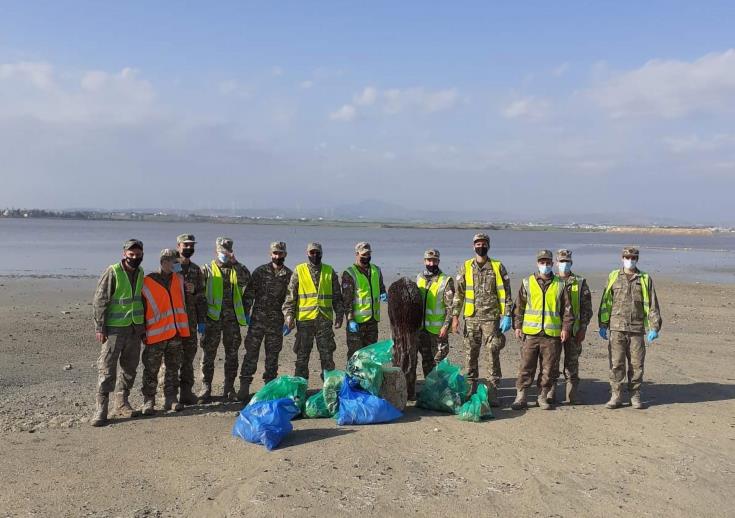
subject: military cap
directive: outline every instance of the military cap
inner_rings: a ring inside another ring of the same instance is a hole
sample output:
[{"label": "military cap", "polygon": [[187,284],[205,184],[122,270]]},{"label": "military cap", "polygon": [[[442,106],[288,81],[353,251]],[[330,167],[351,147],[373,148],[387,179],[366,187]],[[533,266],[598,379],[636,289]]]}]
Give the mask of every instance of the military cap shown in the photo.
[{"label": "military cap", "polygon": [[126,251],[134,248],[138,248],[143,249],[143,242],[137,239],[131,238],[126,241],[123,245],[123,250]]},{"label": "military cap", "polygon": [[233,242],[232,238],[226,237],[218,237],[216,240],[216,246],[218,250],[223,249],[229,252],[232,252]]},{"label": "military cap", "polygon": [[485,241],[489,244],[490,243],[490,239],[488,234],[484,233],[478,233],[473,236],[473,243],[484,240]]},{"label": "military cap", "polygon": [[177,244],[186,243],[196,243],[195,235],[191,234],[182,234],[177,237]]},{"label": "military cap", "polygon": [[547,249],[540,249],[542,250],[538,250],[536,257],[537,261],[542,259],[546,259],[553,260],[553,255],[551,251]]},{"label": "military cap", "polygon": [[165,248],[167,249],[162,249],[159,256],[161,260],[166,260],[171,259],[171,260],[179,258],[179,254],[177,250],[171,249]]},{"label": "military cap", "polygon": [[280,242],[272,242],[270,245],[270,251],[273,252],[281,252],[285,253],[287,252],[286,247],[286,243],[284,242],[278,241]]},{"label": "military cap", "polygon": [[358,242],[355,247],[355,251],[356,253],[361,255],[369,253],[371,253],[371,245],[367,242]]},{"label": "military cap", "polygon": [[424,259],[439,259],[440,257],[440,252],[436,249],[429,249],[425,251],[424,255]]},{"label": "military cap", "polygon": [[572,251],[568,249],[559,249],[557,252],[557,260],[560,261],[572,261]]},{"label": "military cap", "polygon": [[317,250],[321,252],[322,250],[322,246],[320,243],[316,242],[309,242],[306,248],[307,253],[313,250]]},{"label": "military cap", "polygon": [[639,256],[639,250],[637,247],[633,246],[627,246],[622,249],[622,256]]}]

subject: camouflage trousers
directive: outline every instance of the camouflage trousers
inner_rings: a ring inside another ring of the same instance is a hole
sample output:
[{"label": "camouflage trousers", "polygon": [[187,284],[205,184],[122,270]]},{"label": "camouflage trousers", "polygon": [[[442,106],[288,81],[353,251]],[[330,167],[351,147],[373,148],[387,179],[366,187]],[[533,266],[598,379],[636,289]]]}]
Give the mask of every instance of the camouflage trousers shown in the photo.
[{"label": "camouflage trousers", "polygon": [[[122,328],[115,328],[113,334],[108,334],[106,342],[101,345],[101,349],[97,364],[98,370],[98,380],[97,393],[101,395],[111,393],[113,389],[117,392],[130,392],[133,386],[138,365],[140,361],[141,338],[133,326]],[[118,361],[120,368],[120,376],[117,375]]]},{"label": "camouflage trousers", "polygon": [[418,352],[421,356],[422,368],[424,378],[434,369],[436,362],[436,358],[438,355],[438,335],[435,335],[424,329],[421,329],[418,333]]},{"label": "camouflage trousers", "polygon": [[212,383],[217,352],[221,339],[224,346],[225,359],[224,368],[224,380],[226,384],[232,384],[237,376],[238,368],[238,352],[242,338],[239,323],[233,311],[223,310],[218,321],[207,318],[205,336],[201,343],[202,352],[201,367],[203,382],[208,384]]},{"label": "camouflage trousers", "polygon": [[378,322],[374,320],[370,320],[370,321],[359,324],[358,332],[354,333],[350,332],[348,328],[346,332],[347,352],[347,359],[348,361],[357,350],[374,343],[378,341]]},{"label": "camouflage trousers", "polygon": [[195,325],[194,329],[190,329],[190,337],[181,339],[181,361],[179,373],[179,384],[182,391],[187,389],[191,390],[195,381],[194,368],[193,364],[196,354],[198,346],[197,330]]},{"label": "camouflage trousers", "polygon": [[160,367],[163,361],[165,368],[163,392],[166,397],[178,397],[179,379],[178,374],[182,358],[182,346],[180,338],[175,338],[144,347],[142,355],[143,371],[141,391],[144,397],[155,397],[158,383],[158,376]]},{"label": "camouflage trousers", "polygon": [[294,346],[294,351],[296,355],[295,370],[295,376],[300,376],[309,379],[309,363],[311,352],[316,340],[316,346],[319,354],[322,373],[326,371],[335,369],[335,364],[333,359],[333,355],[336,348],[333,327],[333,323],[331,319],[327,319],[320,315],[315,320],[309,321],[297,321],[296,334]]},{"label": "camouflage trousers", "polygon": [[559,375],[559,362],[562,345],[559,337],[524,335],[521,347],[521,355],[518,377],[516,383],[516,389],[529,388],[533,382],[536,374],[537,367],[541,370],[539,387],[551,389]]},{"label": "camouflage trousers", "polygon": [[283,345],[283,317],[272,316],[268,317],[254,314],[244,342],[245,353],[240,372],[240,383],[251,384],[256,371],[262,342],[264,342],[265,360],[265,367],[262,379],[267,382],[277,377],[279,364],[279,355]]},{"label": "camouflage trousers", "polygon": [[[400,344],[400,339],[393,337],[397,344],[397,349],[405,351],[405,354],[401,357],[394,357],[394,364],[402,369],[406,379],[407,394],[410,399],[415,398],[416,373],[418,360],[418,353],[420,346],[420,336],[421,330],[410,334],[408,338],[409,344]],[[428,374],[426,371],[426,363],[423,364],[424,373],[424,377]],[[433,370],[433,355],[427,356],[431,361]],[[422,363],[426,357],[422,356]]]},{"label": "camouflage trousers", "polygon": [[488,352],[489,364],[488,368],[489,374],[488,381],[493,387],[497,387],[502,377],[500,358],[500,352],[505,346],[506,340],[504,335],[499,330],[499,320],[485,321],[479,321],[473,318],[465,318],[464,329],[464,342],[466,357],[466,378],[471,383],[475,383],[479,376],[479,360],[480,350],[483,345]]},{"label": "camouflage trousers", "polygon": [[[566,381],[576,385],[579,383],[579,357],[582,351],[582,344],[578,343],[575,337],[572,338],[562,343],[562,350],[564,357],[563,364],[564,368],[563,373]],[[543,372],[543,363],[540,364],[536,387],[541,387],[542,376]],[[560,376],[559,368],[557,368],[557,378]],[[543,361],[540,357],[542,363]],[[561,364],[561,356],[560,361]]]},{"label": "camouflage trousers", "polygon": [[609,353],[610,377],[610,384],[613,391],[620,392],[626,376],[626,361],[627,363],[627,373],[628,389],[631,394],[639,392],[643,380],[645,356],[646,352],[643,334],[621,331],[610,331],[610,335],[608,347]]}]

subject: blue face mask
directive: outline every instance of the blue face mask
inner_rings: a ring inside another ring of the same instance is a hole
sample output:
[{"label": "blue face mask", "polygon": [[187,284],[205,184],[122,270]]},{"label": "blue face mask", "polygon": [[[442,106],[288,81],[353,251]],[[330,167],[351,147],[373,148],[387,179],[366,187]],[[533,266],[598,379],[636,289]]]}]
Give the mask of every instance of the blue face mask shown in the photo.
[{"label": "blue face mask", "polygon": [[182,266],[180,263],[176,262],[177,263],[174,263],[172,267],[172,271],[175,273],[181,273],[182,271]]},{"label": "blue face mask", "polygon": [[551,274],[552,270],[552,265],[538,264],[538,270],[540,274],[545,276]]},{"label": "blue face mask", "polygon": [[228,261],[228,256],[225,254],[221,252],[218,253],[218,258],[221,263],[227,263]]},{"label": "blue face mask", "polygon": [[565,274],[570,272],[571,270],[571,263],[569,262],[558,262],[558,267],[560,274]]}]

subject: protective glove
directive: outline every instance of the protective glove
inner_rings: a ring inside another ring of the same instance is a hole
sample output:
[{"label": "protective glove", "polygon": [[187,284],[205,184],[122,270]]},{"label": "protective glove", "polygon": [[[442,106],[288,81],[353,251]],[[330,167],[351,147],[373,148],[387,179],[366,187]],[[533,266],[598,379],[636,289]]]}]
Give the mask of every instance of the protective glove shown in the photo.
[{"label": "protective glove", "polygon": [[284,324],[282,328],[282,330],[283,336],[287,336],[291,331],[292,330],[288,326]]},{"label": "protective glove", "polygon": [[388,301],[388,297],[387,293],[381,293],[379,299],[380,297],[380,301],[384,302],[384,303]]},{"label": "protective glove", "polygon": [[246,314],[245,317],[246,325],[249,326],[250,326],[251,320],[251,318],[249,314]]},{"label": "protective glove", "polygon": [[647,335],[647,341],[650,343],[657,339],[659,335],[657,331],[653,330],[650,330]]},{"label": "protective glove", "polygon": [[348,328],[349,332],[353,333],[357,333],[359,328],[359,325],[353,320],[349,320],[348,324]]},{"label": "protective glove", "polygon": [[198,324],[197,325],[197,330],[198,334],[203,335],[205,334],[206,326],[206,324],[204,323],[200,323]]},{"label": "protective glove", "polygon": [[602,326],[599,330],[599,335],[602,339],[607,340],[608,338],[608,329],[603,327]]},{"label": "protective glove", "polygon": [[510,316],[504,316],[501,321],[500,324],[500,331],[501,333],[505,333],[511,329],[512,325],[512,320]]}]

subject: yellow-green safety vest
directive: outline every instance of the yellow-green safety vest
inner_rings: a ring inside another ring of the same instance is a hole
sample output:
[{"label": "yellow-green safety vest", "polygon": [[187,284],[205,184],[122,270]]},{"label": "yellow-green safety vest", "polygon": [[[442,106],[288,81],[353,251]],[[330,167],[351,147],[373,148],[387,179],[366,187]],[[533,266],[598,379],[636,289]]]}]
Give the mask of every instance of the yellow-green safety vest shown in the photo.
[{"label": "yellow-green safety vest", "polygon": [[[602,296],[599,312],[599,319],[602,324],[609,325],[613,301],[612,287],[619,277],[620,269],[611,272],[608,277],[608,282]],[[640,279],[640,283],[642,294],[644,318],[644,327],[649,330],[649,322],[648,317],[650,309],[650,298],[649,291],[650,277],[646,272],[638,271],[638,275]]]},{"label": "yellow-green safety vest", "polygon": [[[210,266],[210,273],[207,277],[206,292],[206,297],[208,305],[207,317],[215,321],[219,321],[222,308],[223,292],[224,294],[222,272],[214,259]],[[240,291],[237,281],[237,275],[234,268],[230,268],[230,273],[229,277],[232,293],[234,311],[240,326],[246,326],[247,322],[245,318],[245,314]]]},{"label": "yellow-green safety vest", "polygon": [[320,313],[330,321],[333,317],[333,308],[332,304],[333,296],[332,288],[334,269],[329,265],[322,263],[320,273],[318,290],[315,286],[307,263],[302,263],[296,266],[296,271],[299,283],[298,290],[298,308],[297,321],[304,321],[315,320]]},{"label": "yellow-green safety vest", "polygon": [[144,310],[141,293],[143,285],[143,281],[144,273],[142,268],[138,268],[135,289],[133,290],[128,276],[121,263],[111,265],[115,278],[115,290],[105,313],[105,325],[111,327],[125,327],[135,324],[142,324],[144,321]]},{"label": "yellow-green safety vest", "polygon": [[561,313],[563,309],[561,302],[565,284],[555,275],[544,293],[534,274],[523,280],[523,284],[527,294],[527,298],[522,326],[523,333],[527,335],[537,335],[543,330],[547,336],[560,337],[562,328],[562,317]]},{"label": "yellow-green safety vest", "polygon": [[580,328],[581,324],[580,312],[581,302],[581,292],[582,284],[586,280],[582,277],[571,273],[570,277],[564,280],[565,284],[570,286],[571,296],[571,304],[575,319],[573,327],[573,334],[576,335]]},{"label": "yellow-green safety vest", "polygon": [[360,323],[366,322],[372,318],[378,323],[380,320],[380,285],[379,281],[380,277],[380,271],[378,267],[370,264],[370,279],[354,265],[350,266],[346,271],[353,278],[355,285],[355,292],[353,304],[353,317],[355,322]]},{"label": "yellow-green safety vest", "polygon": [[446,308],[444,302],[444,293],[450,276],[441,273],[429,282],[427,287],[427,279],[419,273],[416,280],[421,295],[424,311],[423,328],[432,334],[438,335],[444,323],[446,315]]},{"label": "yellow-green safety vest", "polygon": [[[465,296],[464,313],[465,317],[473,316],[475,312],[474,281],[472,271],[472,264],[476,259],[470,259],[465,262]],[[501,265],[500,261],[490,258],[489,260],[496,279],[496,290],[500,308],[500,316],[502,317],[505,313],[505,306],[506,294],[502,276],[500,271]]]}]

